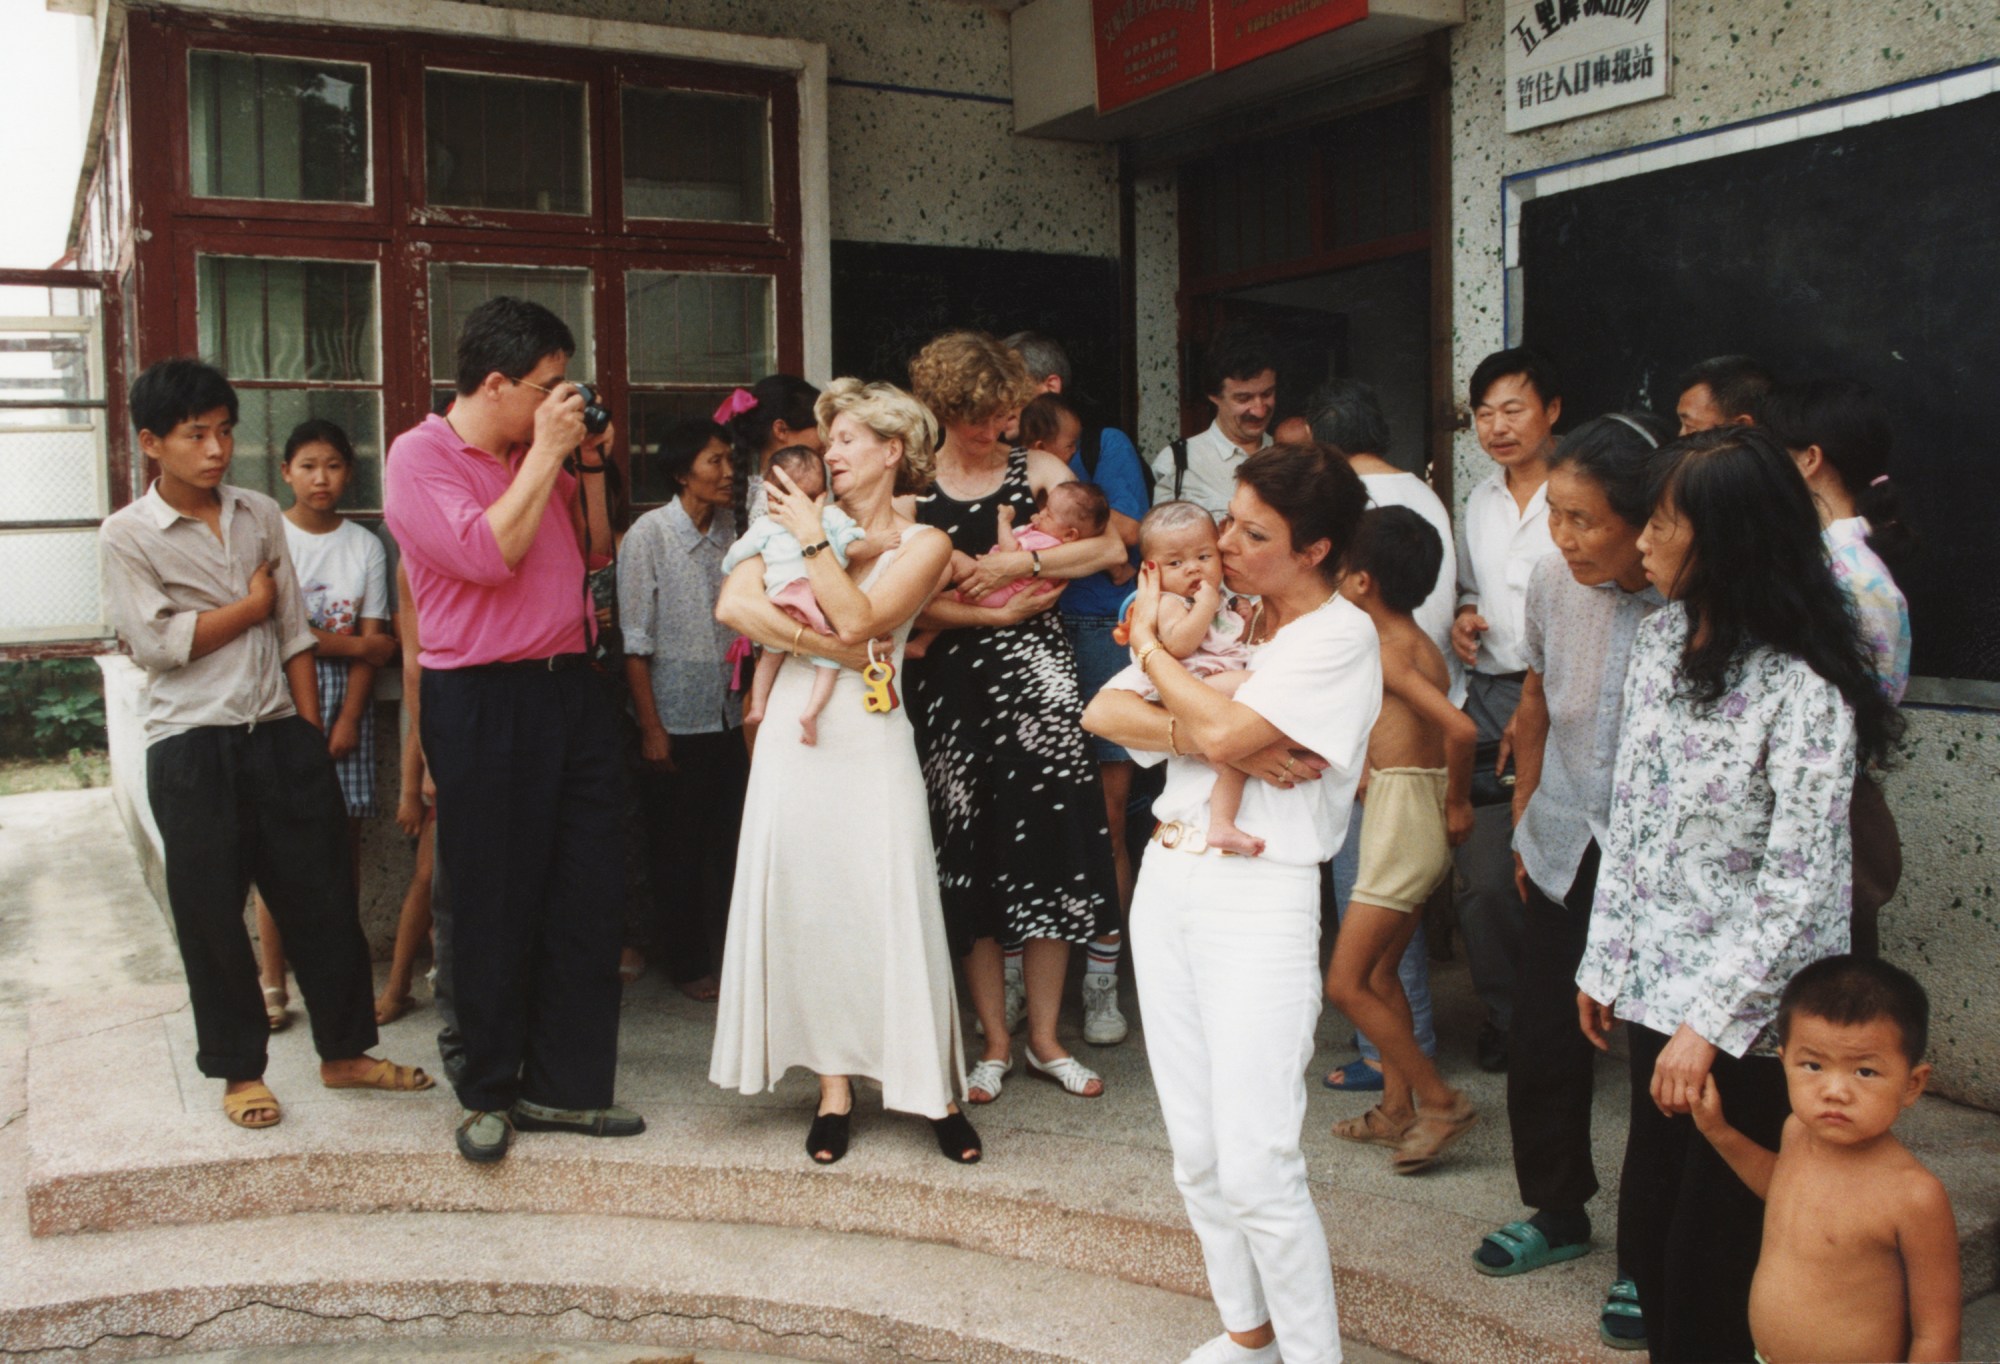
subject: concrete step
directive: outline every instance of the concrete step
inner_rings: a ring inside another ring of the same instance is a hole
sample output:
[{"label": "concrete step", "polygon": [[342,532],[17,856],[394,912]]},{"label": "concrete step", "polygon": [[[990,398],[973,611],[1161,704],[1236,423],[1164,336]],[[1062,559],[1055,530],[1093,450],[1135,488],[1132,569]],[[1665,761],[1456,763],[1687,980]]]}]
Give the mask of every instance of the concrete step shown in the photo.
[{"label": "concrete step", "polygon": [[[647,1244],[658,1227],[719,1226],[907,1246],[911,1255],[973,1255],[981,1265],[1013,1264],[1161,1293],[1198,1307],[1197,1331],[1214,1329],[1198,1252],[1179,1200],[1139,1045],[1086,1053],[1112,1087],[1105,1099],[1085,1103],[1016,1077],[999,1103],[977,1113],[988,1159],[968,1170],[941,1160],[922,1122],[882,1112],[862,1090],[853,1154],[834,1168],[812,1167],[801,1150],[811,1082],[790,1079],[773,1094],[747,1098],[716,1092],[703,1078],[712,1013],[646,981],[627,1000],[620,1096],[649,1116],[649,1132],[621,1142],[527,1133],[499,1167],[469,1167],[448,1142],[456,1108],[446,1091],[403,1097],[321,1090],[303,1026],[274,1039],[268,1078],[286,1105],[287,1121],[266,1133],[235,1130],[218,1113],[220,1085],[196,1076],[184,991],[143,988],[38,1005],[31,1016],[24,1181],[15,1181],[24,1264],[175,1235],[205,1247],[361,1244],[391,1227],[515,1227],[524,1246],[616,1226],[615,1242]],[[1419,1180],[1393,1179],[1376,1157],[1325,1136],[1325,1120],[1365,1101],[1315,1092],[1307,1152],[1334,1257],[1345,1330],[1353,1337],[1418,1358],[1440,1361],[1603,1361],[1618,1357],[1595,1342],[1595,1315],[1613,1268],[1606,1252],[1513,1281],[1481,1278],[1464,1263],[1482,1233],[1517,1213],[1496,1080],[1457,1072],[1490,1114],[1448,1166]],[[1967,1291],[1990,1288],[1999,1173],[1992,1116],[1927,1103],[1914,1124],[1913,1143],[1952,1186],[1967,1247]],[[388,1029],[383,1050],[400,1060],[432,1061],[427,1010]],[[345,1280],[313,1258],[298,1265],[287,1312],[308,1312],[306,1282],[338,1297]],[[448,1303],[473,1290],[441,1268],[423,1290]],[[1600,1124],[1615,1123],[1623,1095],[1601,1083]],[[180,1287],[183,1298],[222,1280],[204,1272]],[[91,1320],[92,1300],[72,1298],[66,1311]],[[565,1283],[595,1284],[589,1259]]]}]

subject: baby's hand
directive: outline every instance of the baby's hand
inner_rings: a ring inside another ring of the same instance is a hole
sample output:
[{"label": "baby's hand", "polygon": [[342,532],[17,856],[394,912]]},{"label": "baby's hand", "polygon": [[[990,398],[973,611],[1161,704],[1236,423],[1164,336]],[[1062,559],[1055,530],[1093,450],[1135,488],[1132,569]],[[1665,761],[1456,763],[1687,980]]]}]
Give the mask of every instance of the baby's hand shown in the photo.
[{"label": "baby's hand", "polygon": [[1003,534],[1012,527],[1015,517],[1015,509],[1011,504],[1002,502],[998,507],[996,512],[997,526]]},{"label": "baby's hand", "polygon": [[1205,617],[1213,617],[1221,604],[1221,589],[1213,583],[1203,580],[1196,584],[1193,596],[1194,610]]},{"label": "baby's hand", "polygon": [[1255,605],[1252,599],[1246,596],[1238,595],[1230,598],[1228,608],[1237,615],[1247,624],[1251,621],[1254,615]]},{"label": "baby's hand", "polygon": [[1694,1101],[1691,1111],[1696,1128],[1706,1137],[1712,1138],[1730,1129],[1723,1111],[1719,1093],[1712,1074],[1705,1077],[1701,1091]]}]

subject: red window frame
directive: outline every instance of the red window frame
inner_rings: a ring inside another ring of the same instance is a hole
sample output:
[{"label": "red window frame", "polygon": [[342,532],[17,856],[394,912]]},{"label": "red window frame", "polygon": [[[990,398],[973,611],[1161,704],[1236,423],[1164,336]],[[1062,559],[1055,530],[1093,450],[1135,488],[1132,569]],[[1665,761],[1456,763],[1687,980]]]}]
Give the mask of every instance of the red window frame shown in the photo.
[{"label": "red window frame", "polygon": [[[127,46],[133,197],[153,232],[136,240],[136,368],[198,346],[193,264],[196,253],[376,260],[378,264],[384,444],[430,411],[428,268],[434,262],[483,261],[512,265],[584,266],[594,270],[592,366],[620,431],[630,430],[624,278],[628,269],[768,274],[774,277],[777,368],[797,373],[804,359],[803,241],[797,76],[793,73],[595,52],[357,28],[248,22],[164,9],[135,11],[127,19]],[[362,63],[370,70],[371,204],[199,198],[191,194],[188,161],[187,53],[197,48]],[[591,204],[583,216],[427,206],[424,196],[424,72],[432,68],[585,81]],[[765,97],[771,110],[772,221],[767,225],[623,218],[621,88],[626,85]]]}]

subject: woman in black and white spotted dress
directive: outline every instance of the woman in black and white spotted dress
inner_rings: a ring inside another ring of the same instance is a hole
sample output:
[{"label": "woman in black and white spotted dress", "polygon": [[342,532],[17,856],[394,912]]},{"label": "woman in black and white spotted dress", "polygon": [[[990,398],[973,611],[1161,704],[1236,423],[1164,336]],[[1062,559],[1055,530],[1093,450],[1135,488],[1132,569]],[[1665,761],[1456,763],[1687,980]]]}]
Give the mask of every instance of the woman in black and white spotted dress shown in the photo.
[{"label": "woman in black and white spotted dress", "polygon": [[[1101,1079],[1061,1048],[1056,1023],[1070,943],[1086,943],[1117,924],[1115,882],[1096,768],[1080,727],[1081,706],[1074,661],[1053,607],[1060,593],[1026,589],[1001,608],[966,605],[942,593],[919,619],[919,626],[943,631],[910,671],[910,702],[929,796],[947,929],[953,950],[965,957],[969,993],[986,1035],[984,1056],[968,1073],[969,1098],[976,1104],[996,1098],[1014,1061],[1006,1016],[1001,941],[1025,941],[1029,1067],[1084,1097],[1102,1093]],[[1040,451],[1009,450],[999,433],[1034,389],[1017,354],[986,335],[960,331],[933,340],[911,364],[912,389],[938,416],[947,436],[937,453],[936,482],[916,509],[917,520],[947,531],[956,550],[982,561],[956,594],[971,603],[1017,577],[1073,580],[1125,561],[1124,545],[1111,533],[1040,552],[995,553],[998,507],[1012,505],[1016,527],[1028,524],[1038,492],[1074,477],[1061,461]]]}]

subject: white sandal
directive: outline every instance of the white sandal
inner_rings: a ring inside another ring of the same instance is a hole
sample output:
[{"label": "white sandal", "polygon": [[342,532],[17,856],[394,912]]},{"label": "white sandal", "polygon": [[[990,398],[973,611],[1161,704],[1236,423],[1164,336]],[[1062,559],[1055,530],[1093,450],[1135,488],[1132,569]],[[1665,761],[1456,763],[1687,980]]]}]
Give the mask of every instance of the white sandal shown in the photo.
[{"label": "white sandal", "polygon": [[[1065,1056],[1048,1063],[1041,1062],[1030,1047],[1024,1050],[1028,1069],[1059,1084],[1070,1094],[1082,1097],[1101,1097],[1103,1092],[1100,1076],[1071,1056]],[[1095,1095],[1087,1092],[1091,1082],[1098,1082],[1100,1087]]]},{"label": "white sandal", "polygon": [[263,986],[262,991],[269,1030],[273,1032],[281,1031],[288,1026],[290,1019],[287,1007],[289,1001],[286,989],[282,986]]},{"label": "white sandal", "polygon": [[[993,1102],[999,1096],[1003,1087],[1003,1079],[1013,1068],[1014,1058],[1011,1052],[1005,1060],[984,1059],[978,1062],[967,1072],[967,1101],[975,1105]],[[972,1096],[977,1092],[989,1096],[983,1100]]]}]

